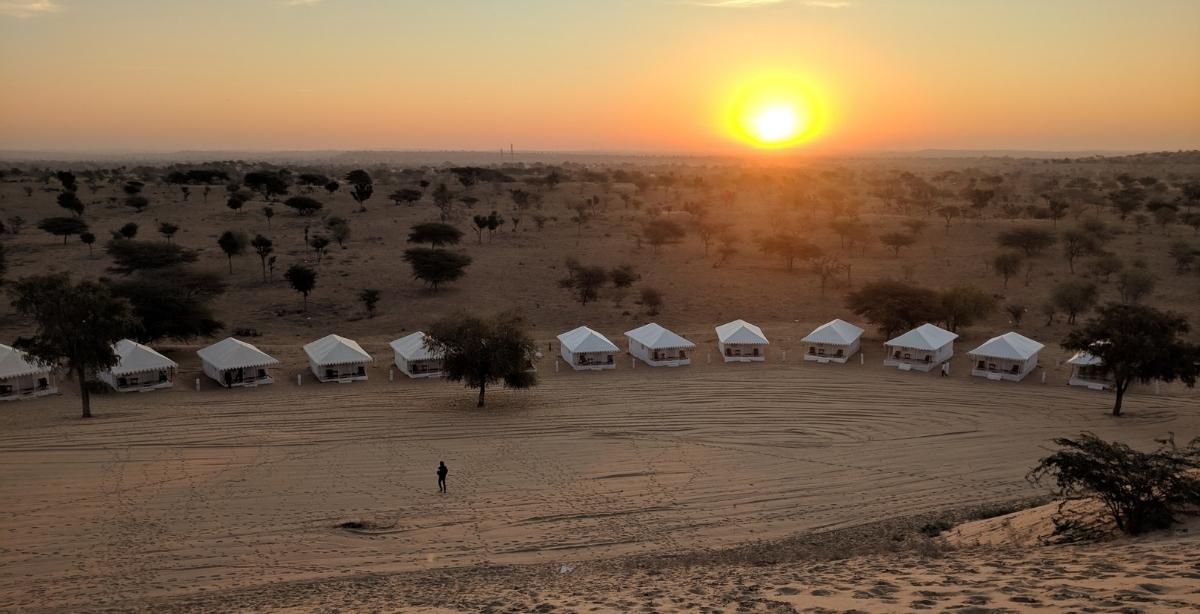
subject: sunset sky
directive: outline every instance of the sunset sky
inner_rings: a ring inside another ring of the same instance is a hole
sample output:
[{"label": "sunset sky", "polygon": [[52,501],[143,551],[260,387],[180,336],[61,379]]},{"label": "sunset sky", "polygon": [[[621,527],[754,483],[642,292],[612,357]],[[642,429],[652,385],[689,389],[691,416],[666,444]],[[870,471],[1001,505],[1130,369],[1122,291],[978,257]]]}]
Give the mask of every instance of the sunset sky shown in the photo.
[{"label": "sunset sky", "polygon": [[774,0],[0,0],[0,149],[44,150],[317,149],[494,149],[512,143],[522,150],[737,152],[751,147],[731,135],[727,111],[738,91],[780,81],[803,91],[816,107],[819,125],[796,148],[816,152],[937,148],[1150,150],[1200,148],[1200,1],[1192,0]]}]

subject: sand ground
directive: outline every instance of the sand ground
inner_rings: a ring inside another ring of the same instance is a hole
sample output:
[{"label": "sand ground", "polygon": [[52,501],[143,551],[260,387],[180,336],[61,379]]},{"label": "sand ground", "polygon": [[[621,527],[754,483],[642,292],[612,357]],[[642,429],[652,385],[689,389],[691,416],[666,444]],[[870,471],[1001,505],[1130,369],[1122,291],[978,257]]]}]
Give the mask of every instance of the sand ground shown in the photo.
[{"label": "sand ground", "polygon": [[[1135,394],[1124,418],[1107,417],[1109,395],[1033,381],[1015,385],[968,378],[894,372],[872,364],[840,366],[774,362],[756,365],[696,365],[677,369],[623,368],[607,373],[556,372],[549,357],[541,362],[542,385],[530,392],[496,392],[488,410],[476,410],[470,392],[442,381],[388,381],[385,363],[375,366],[369,383],[294,386],[290,370],[275,385],[249,390],[189,389],[195,360],[187,361],[174,391],[99,397],[97,419],[80,421],[74,394],[7,406],[0,414],[0,607],[14,610],[168,606],[199,597],[375,577],[414,572],[431,583],[443,570],[513,565],[542,570],[620,557],[702,552],[807,532],[837,530],[896,517],[1043,493],[1023,478],[1052,438],[1088,430],[1144,447],[1171,430],[1185,439],[1200,431],[1194,393]],[[858,560],[851,568],[832,564],[812,577],[847,587],[885,567],[910,565],[903,560]],[[636,596],[636,581],[615,584],[607,608],[632,609],[664,595]],[[913,587],[929,574],[957,574],[962,587],[974,581],[950,556],[906,576]],[[1070,563],[1070,554],[995,558],[996,562],[1050,570]],[[439,459],[451,466],[449,495],[437,495],[433,473]],[[749,577],[710,568],[680,585]],[[753,579],[754,589],[776,601],[789,601],[782,587]],[[1195,542],[1181,543],[1146,560],[1195,555]],[[830,588],[828,608],[852,607],[853,593]],[[788,588],[813,598],[810,580],[798,569]],[[1073,566],[1059,573],[1063,582],[1093,573]],[[980,577],[1004,578],[1003,568],[986,568]],[[717,589],[698,603],[725,600]]]}]

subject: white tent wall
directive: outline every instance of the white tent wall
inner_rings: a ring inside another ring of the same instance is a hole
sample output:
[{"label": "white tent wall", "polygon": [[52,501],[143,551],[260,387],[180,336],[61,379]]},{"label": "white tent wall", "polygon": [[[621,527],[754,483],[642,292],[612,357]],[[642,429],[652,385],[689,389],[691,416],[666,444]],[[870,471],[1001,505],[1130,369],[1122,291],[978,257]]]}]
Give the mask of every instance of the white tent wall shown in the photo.
[{"label": "white tent wall", "polygon": [[235,368],[224,370],[219,369],[210,363],[202,360],[203,372],[210,378],[226,387],[250,387],[271,384],[275,381],[269,374],[267,367],[253,367]]},{"label": "white tent wall", "polygon": [[690,357],[687,348],[652,349],[645,345],[631,338],[628,338],[628,350],[631,355],[651,366],[666,366],[670,367],[690,365]]},{"label": "white tent wall", "polygon": [[1113,383],[1112,379],[1101,374],[1100,369],[1098,365],[1072,365],[1072,370],[1071,375],[1068,381],[1068,385],[1072,386],[1083,387],[1095,390],[1105,390],[1112,387]]},{"label": "white tent wall", "polygon": [[1021,381],[1038,366],[1038,356],[1036,355],[1024,360],[1009,358],[1001,358],[972,353],[967,353],[972,367],[971,374],[974,376],[1007,381]]},{"label": "white tent wall", "polygon": [[769,346],[758,344],[740,344],[732,343],[730,344],[718,343],[719,350],[725,362],[760,362],[765,361],[767,348]]},{"label": "white tent wall", "polygon": [[823,343],[810,343],[806,344],[803,360],[824,363],[830,362],[845,363],[860,350],[860,340],[855,340],[851,345],[842,345]]},{"label": "white tent wall", "polygon": [[564,361],[575,370],[600,370],[615,369],[616,366],[613,352],[592,352],[572,353],[565,345],[561,347],[560,353]]},{"label": "white tent wall", "polygon": [[0,378],[0,401],[10,401],[30,399],[59,393],[53,373],[47,371],[35,373],[6,378]]},{"label": "white tent wall", "polygon": [[438,359],[415,360],[411,361],[406,360],[399,352],[394,352],[394,362],[398,369],[407,376],[411,378],[429,378],[440,377],[442,374],[442,361]]},{"label": "white tent wall", "polygon": [[116,392],[131,392],[146,391],[172,387],[176,369],[171,367],[162,369],[150,370],[124,374],[118,376],[109,371],[101,372],[97,378],[109,385]]},{"label": "white tent wall", "polygon": [[885,344],[887,355],[884,361],[884,365],[897,367],[903,370],[913,370],[925,372],[931,371],[942,363],[950,359],[953,355],[953,340],[934,350],[917,349]]},{"label": "white tent wall", "polygon": [[319,382],[337,382],[364,381],[368,379],[366,368],[367,362],[332,365],[320,365],[310,359],[310,370]]}]

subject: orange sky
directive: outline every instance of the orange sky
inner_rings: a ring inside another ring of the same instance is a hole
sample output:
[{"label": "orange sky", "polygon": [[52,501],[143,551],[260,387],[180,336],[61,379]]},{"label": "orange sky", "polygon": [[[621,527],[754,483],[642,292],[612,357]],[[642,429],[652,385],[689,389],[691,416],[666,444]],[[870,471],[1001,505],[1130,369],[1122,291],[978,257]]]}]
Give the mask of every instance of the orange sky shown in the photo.
[{"label": "orange sky", "polygon": [[803,149],[815,151],[898,150],[929,148],[1134,150],[1200,148],[1200,1],[793,0],[306,0],[0,0],[0,149],[115,150],[239,149],[494,149],[511,142],[523,150],[577,150],[737,152],[748,146],[731,138],[722,114],[732,92],[748,80],[772,74],[812,90],[826,121]]}]

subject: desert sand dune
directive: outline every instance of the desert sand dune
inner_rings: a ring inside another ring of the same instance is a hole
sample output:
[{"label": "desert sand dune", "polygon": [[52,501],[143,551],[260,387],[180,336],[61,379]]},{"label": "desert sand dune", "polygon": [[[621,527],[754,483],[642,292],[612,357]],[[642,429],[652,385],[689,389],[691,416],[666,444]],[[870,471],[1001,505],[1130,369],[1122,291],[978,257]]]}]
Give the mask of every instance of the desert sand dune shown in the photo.
[{"label": "desert sand dune", "polygon": [[[812,531],[838,529],[905,515],[1039,494],[1023,477],[1051,438],[1086,429],[1144,446],[1169,431],[1192,434],[1200,425],[1193,396],[1134,395],[1126,418],[1107,417],[1109,396],[1055,385],[1006,385],[967,378],[897,373],[864,365],[696,365],[678,370],[628,369],[605,373],[555,373],[549,359],[542,361],[543,385],[530,392],[497,391],[487,410],[476,410],[469,392],[441,381],[388,381],[384,365],[376,365],[369,383],[294,386],[291,373],[274,385],[247,390],[188,390],[186,375],[174,391],[104,397],[97,420],[79,421],[71,395],[19,405],[3,414],[0,590],[6,607],[18,609],[115,605],[288,583],[479,565],[550,564],[714,549]],[[439,459],[450,465],[449,495],[437,495],[433,473]]]}]

